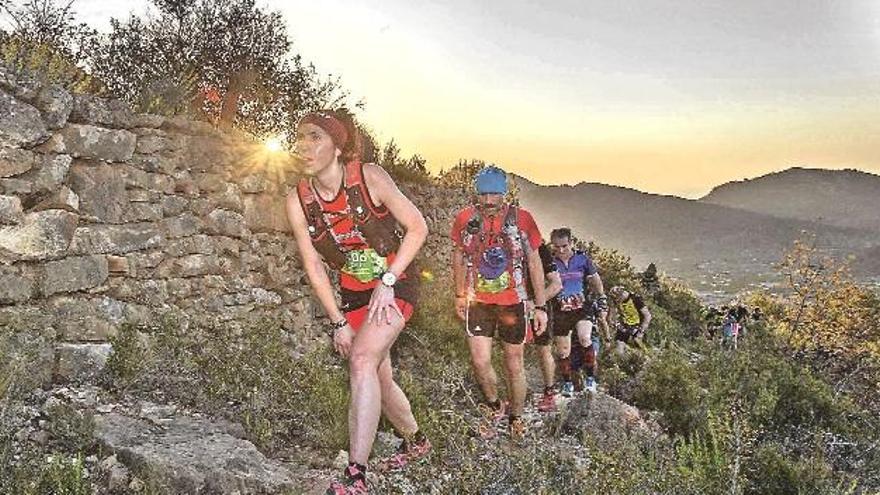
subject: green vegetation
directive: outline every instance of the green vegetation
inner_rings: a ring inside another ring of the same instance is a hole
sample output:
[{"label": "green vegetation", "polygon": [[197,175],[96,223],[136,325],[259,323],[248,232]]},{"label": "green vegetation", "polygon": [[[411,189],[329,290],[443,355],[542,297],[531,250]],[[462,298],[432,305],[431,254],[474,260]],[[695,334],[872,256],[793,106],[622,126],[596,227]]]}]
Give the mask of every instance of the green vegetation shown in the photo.
[{"label": "green vegetation", "polygon": [[34,390],[38,390],[45,378],[46,361],[40,357],[46,343],[42,338],[15,332],[13,328],[0,325],[0,467],[0,493],[31,495],[53,494],[64,495],[83,495],[91,493],[91,484],[84,476],[83,457],[94,452],[93,423],[91,417],[62,402],[46,407],[45,439],[43,443],[23,442],[17,436],[26,431],[35,404],[33,400]]},{"label": "green vegetation", "polygon": [[[738,352],[725,351],[691,327],[701,308],[692,294],[676,282],[661,277],[659,290],[648,301],[655,316],[649,336],[650,349],[618,357],[607,347],[601,358],[601,381],[611,394],[654,414],[672,442],[659,442],[648,449],[627,441],[610,448],[599,432],[585,432],[572,436],[557,419],[532,432],[532,439],[521,445],[480,442],[473,437],[478,392],[469,372],[465,339],[448,303],[451,295],[444,268],[427,264],[425,270],[442,275],[425,284],[424,300],[410,328],[400,338],[393,354],[399,366],[398,379],[410,398],[419,420],[437,447],[430,462],[379,480],[383,493],[414,491],[466,492],[482,487],[485,493],[523,492],[552,493],[564,488],[599,487],[617,493],[860,493],[880,487],[875,468],[880,464],[880,454],[876,451],[877,411],[863,401],[834,388],[840,378],[804,354],[794,359],[784,332],[785,301],[752,296],[768,308],[766,322],[751,327]],[[345,447],[347,386],[343,364],[322,347],[305,356],[290,356],[283,332],[269,322],[234,330],[226,326],[181,329],[179,325],[168,322],[154,328],[127,327],[117,338],[109,384],[133,394],[157,391],[195,407],[240,421],[257,444],[271,452],[282,453],[290,444],[305,445],[310,460],[329,459]],[[607,278],[637,289],[638,276],[622,255],[591,246]],[[133,360],[125,356],[145,356],[150,358]]]}]

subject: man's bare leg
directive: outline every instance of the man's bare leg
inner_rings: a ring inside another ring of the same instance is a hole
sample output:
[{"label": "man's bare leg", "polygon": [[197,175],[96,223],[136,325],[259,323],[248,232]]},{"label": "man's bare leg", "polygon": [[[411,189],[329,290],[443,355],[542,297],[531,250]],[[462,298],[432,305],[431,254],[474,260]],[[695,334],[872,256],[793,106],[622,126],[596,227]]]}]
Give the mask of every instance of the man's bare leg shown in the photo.
[{"label": "man's bare leg", "polygon": [[511,416],[520,416],[523,414],[526,391],[527,390],[523,363],[523,357],[524,345],[504,343],[503,347],[505,371],[508,383],[508,387],[511,407],[510,412]]},{"label": "man's bare leg", "polygon": [[491,362],[491,356],[493,339],[491,337],[479,336],[473,336],[468,338],[468,344],[470,352],[472,367],[479,385],[486,401],[492,403],[498,400],[497,387],[497,376]]},{"label": "man's bare leg", "polygon": [[542,345],[538,347],[539,359],[542,373],[543,383],[545,388],[553,387],[555,375],[555,362],[550,345]]}]

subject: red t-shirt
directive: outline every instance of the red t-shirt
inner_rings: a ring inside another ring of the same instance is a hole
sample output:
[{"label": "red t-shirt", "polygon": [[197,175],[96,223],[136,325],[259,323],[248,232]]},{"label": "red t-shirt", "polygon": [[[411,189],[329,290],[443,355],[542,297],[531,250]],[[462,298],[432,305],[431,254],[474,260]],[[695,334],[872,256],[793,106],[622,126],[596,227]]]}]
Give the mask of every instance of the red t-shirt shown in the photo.
[{"label": "red t-shirt", "polygon": [[[499,292],[490,292],[480,291],[478,283],[476,291],[476,300],[482,303],[500,305],[513,305],[520,302],[519,294],[517,294],[513,277],[509,275],[507,287]],[[542,242],[541,234],[531,214],[522,208],[518,208],[517,217],[517,222],[521,235],[525,237],[525,242],[531,250],[537,250]],[[462,238],[462,234],[466,224],[475,214],[475,206],[468,206],[458,213],[453,223],[451,237],[457,249],[465,249]],[[488,233],[501,233],[507,212],[507,207],[500,210],[496,215],[492,216],[481,214],[483,222],[483,231]],[[530,277],[527,258],[522,261],[523,269],[523,276],[526,281]],[[478,274],[474,273],[468,278],[477,278]],[[491,245],[496,243],[491,241],[486,244]],[[498,243],[501,239],[499,234]],[[472,279],[471,284],[475,283]]]}]

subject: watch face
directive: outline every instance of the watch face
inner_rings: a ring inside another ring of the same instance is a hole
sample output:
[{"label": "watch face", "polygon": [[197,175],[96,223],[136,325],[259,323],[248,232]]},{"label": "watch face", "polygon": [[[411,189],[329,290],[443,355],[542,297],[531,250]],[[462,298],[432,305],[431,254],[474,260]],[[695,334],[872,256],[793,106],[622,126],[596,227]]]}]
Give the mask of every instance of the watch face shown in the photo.
[{"label": "watch face", "polygon": [[396,282],[397,278],[394,274],[390,272],[386,272],[386,273],[382,275],[381,280],[383,284],[389,286],[393,286]]}]

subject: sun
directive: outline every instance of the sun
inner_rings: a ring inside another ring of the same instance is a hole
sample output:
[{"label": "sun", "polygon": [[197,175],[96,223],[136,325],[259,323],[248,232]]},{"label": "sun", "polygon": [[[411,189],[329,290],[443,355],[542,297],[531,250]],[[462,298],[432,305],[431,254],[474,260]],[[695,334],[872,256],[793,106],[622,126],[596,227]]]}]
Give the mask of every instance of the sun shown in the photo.
[{"label": "sun", "polygon": [[284,146],[283,140],[281,136],[273,136],[264,140],[264,145],[267,151],[274,153],[282,151]]}]

